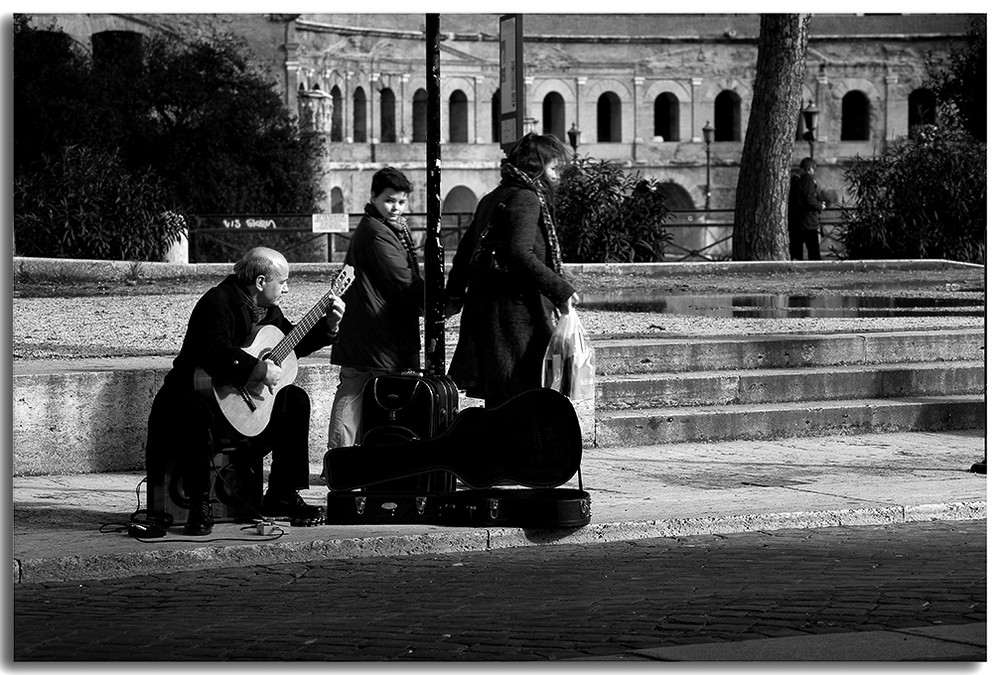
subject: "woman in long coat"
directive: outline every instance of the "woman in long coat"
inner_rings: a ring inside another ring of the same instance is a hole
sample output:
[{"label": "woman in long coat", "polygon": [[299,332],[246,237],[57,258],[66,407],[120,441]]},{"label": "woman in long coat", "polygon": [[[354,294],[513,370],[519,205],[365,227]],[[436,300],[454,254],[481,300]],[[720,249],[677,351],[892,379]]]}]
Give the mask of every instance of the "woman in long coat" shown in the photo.
[{"label": "woman in long coat", "polygon": [[560,163],[565,161],[566,149],[555,136],[529,133],[517,142],[501,165],[501,183],[480,201],[472,223],[459,245],[446,288],[448,317],[462,310],[459,339],[448,374],[469,397],[484,399],[486,408],[494,407],[527,390],[541,387],[543,357],[560,311],[565,312],[578,298],[574,288],[563,276],[552,193]]}]

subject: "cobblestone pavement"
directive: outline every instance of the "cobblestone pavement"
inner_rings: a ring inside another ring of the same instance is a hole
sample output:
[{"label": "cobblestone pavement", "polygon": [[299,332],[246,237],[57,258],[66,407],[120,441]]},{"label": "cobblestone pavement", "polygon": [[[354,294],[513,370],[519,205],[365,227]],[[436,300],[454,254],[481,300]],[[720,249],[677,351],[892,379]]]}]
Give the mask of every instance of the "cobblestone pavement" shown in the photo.
[{"label": "cobblestone pavement", "polygon": [[344,560],[171,574],[96,582],[17,586],[14,590],[13,659],[24,660],[483,660],[544,660],[613,655],[653,647],[986,622],[986,520],[929,522],[889,526],[845,527],[583,545],[550,546],[443,555]]}]

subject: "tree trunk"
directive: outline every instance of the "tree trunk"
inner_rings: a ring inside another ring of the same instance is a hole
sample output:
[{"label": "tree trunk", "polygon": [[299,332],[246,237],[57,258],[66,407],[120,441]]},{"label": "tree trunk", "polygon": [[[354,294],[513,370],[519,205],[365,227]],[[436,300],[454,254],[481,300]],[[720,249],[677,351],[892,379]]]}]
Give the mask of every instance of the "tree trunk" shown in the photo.
[{"label": "tree trunk", "polygon": [[735,198],[733,260],[786,260],[790,258],[787,227],[787,205],[792,151],[801,103],[802,86],[805,69],[805,53],[810,15],[788,14],[762,14],[758,47],[758,56],[754,90]]}]

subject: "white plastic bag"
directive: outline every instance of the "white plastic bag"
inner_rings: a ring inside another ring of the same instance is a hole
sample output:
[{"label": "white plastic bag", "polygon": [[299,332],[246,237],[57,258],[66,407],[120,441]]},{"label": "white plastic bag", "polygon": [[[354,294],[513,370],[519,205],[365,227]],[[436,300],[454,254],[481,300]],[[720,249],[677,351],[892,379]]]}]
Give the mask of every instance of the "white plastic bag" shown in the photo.
[{"label": "white plastic bag", "polygon": [[571,306],[569,310],[560,317],[548,345],[543,363],[542,386],[558,390],[576,404],[592,405],[595,395],[595,355],[575,308]]}]

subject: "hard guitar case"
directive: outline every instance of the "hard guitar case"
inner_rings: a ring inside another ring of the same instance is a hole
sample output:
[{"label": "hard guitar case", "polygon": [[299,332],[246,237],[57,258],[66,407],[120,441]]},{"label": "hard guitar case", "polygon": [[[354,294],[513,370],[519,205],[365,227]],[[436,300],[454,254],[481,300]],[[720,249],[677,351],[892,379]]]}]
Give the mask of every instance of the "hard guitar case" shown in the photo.
[{"label": "hard guitar case", "polygon": [[[377,454],[379,446],[432,438],[446,429],[457,415],[459,394],[454,382],[447,376],[425,375],[410,373],[376,377],[366,383],[362,393],[362,416],[359,434],[362,446]],[[455,486],[454,476],[446,471],[437,470],[395,480],[365,486],[364,491],[429,493],[428,492],[453,490]]]},{"label": "hard guitar case", "polygon": [[[356,446],[328,450],[323,461],[329,489],[327,512],[327,524],[429,524],[459,526],[501,526],[548,529],[585,526],[591,519],[591,498],[583,488],[581,472],[582,440],[579,422],[570,400],[550,388],[527,391],[495,409],[469,408],[457,414],[451,426],[432,438],[387,443],[376,448]],[[375,490],[367,488],[430,472],[442,470],[457,477],[457,488],[422,492]],[[561,487],[576,475],[579,488]]]}]

